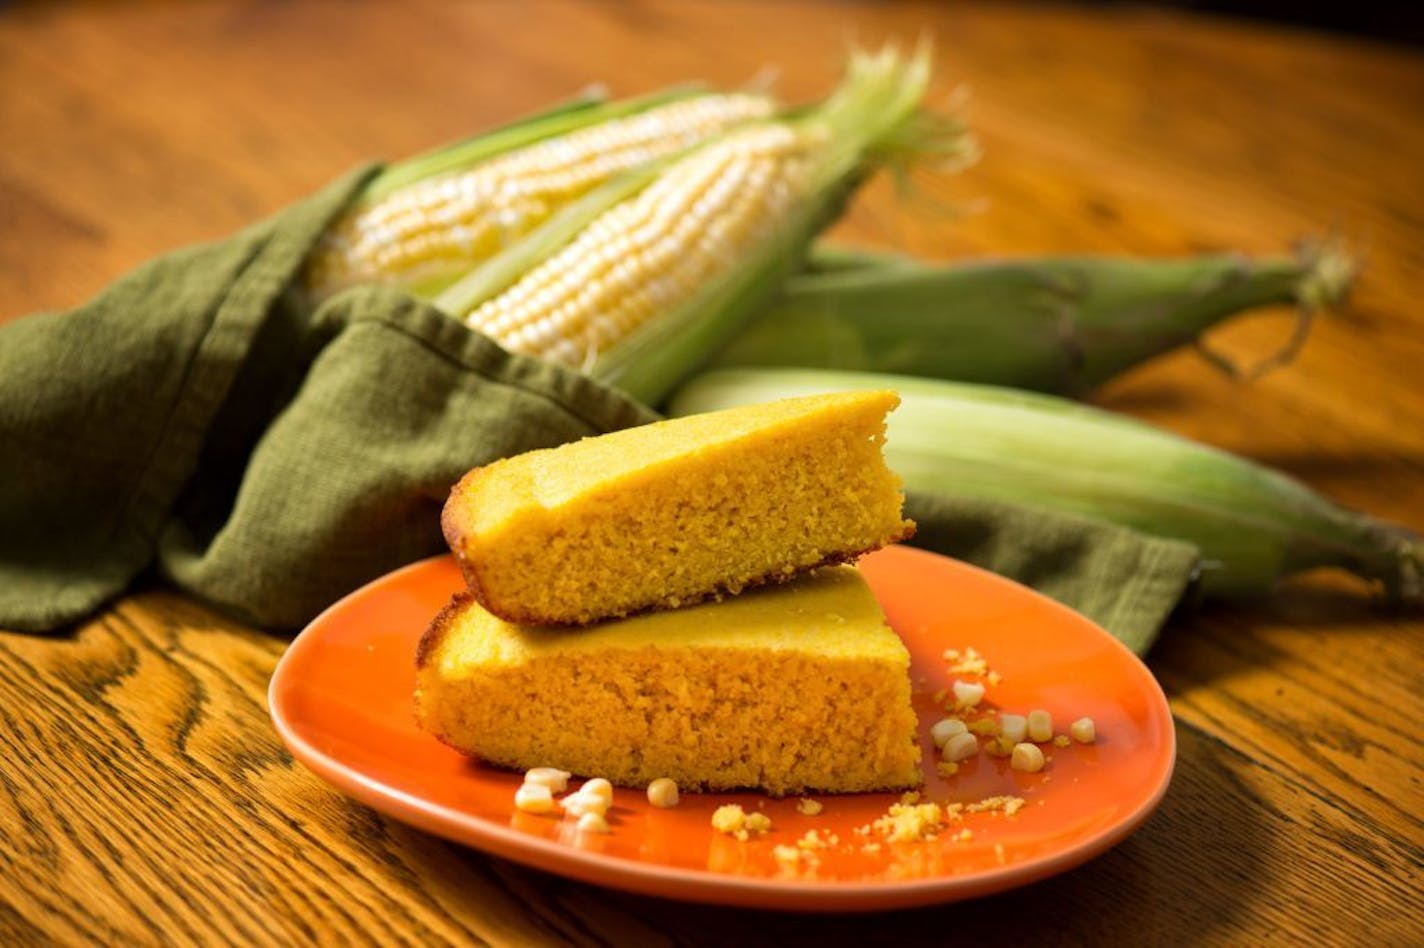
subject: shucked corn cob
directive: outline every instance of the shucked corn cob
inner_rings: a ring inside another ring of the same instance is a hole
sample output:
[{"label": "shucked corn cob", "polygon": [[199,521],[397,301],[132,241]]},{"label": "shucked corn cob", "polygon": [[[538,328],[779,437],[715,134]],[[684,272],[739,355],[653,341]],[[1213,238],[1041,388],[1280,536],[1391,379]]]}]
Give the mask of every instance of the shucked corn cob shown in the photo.
[{"label": "shucked corn cob", "polygon": [[435,303],[510,348],[575,366],[653,403],[732,332],[798,264],[810,239],[840,208],[841,203],[877,158],[893,152],[912,153],[938,145],[937,134],[957,141],[958,129],[933,130],[917,142],[915,118],[930,74],[926,52],[907,59],[889,49],[881,54],[853,56],[845,83],[823,103],[792,116],[746,124],[686,153],[620,176],[563,209],[538,230],[439,296]]},{"label": "shucked corn cob", "polygon": [[1424,602],[1424,542],[1409,531],[1339,507],[1297,481],[1243,459],[1108,412],[1050,396],[970,384],[882,374],[780,369],[727,369],[699,375],[671,398],[670,414],[681,415],[811,393],[858,389],[895,389],[903,401],[888,423],[885,458],[912,491],[1012,501],[1096,518],[1196,544],[1202,556],[1201,587],[1205,593],[1227,596],[1267,591],[1281,576],[1315,567],[1338,566],[1382,583],[1396,600]]},{"label": "shucked corn cob", "polygon": [[[533,140],[494,154],[480,155],[470,166],[410,182],[367,199],[351,209],[326,234],[307,265],[307,287],[318,297],[357,283],[391,283],[426,292],[438,289],[532,230],[560,208],[622,172],[705,141],[741,123],[770,116],[776,107],[768,96],[748,93],[721,94],[672,94],[671,101],[645,100],[604,109],[560,110],[543,125],[538,121],[518,125],[535,136]],[[439,169],[458,148],[431,158]]]},{"label": "shucked corn cob", "polygon": [[1275,303],[1299,305],[1303,314],[1341,302],[1355,272],[1352,260],[1331,243],[1308,245],[1298,257],[1250,261],[1230,254],[1163,260],[1088,257],[930,265],[905,258],[835,252],[812,255],[811,266],[822,268],[792,277],[777,298],[712,360],[714,366],[792,366],[908,374],[1061,392],[1087,389],[1152,356],[1197,338],[1206,328],[1241,310]]},{"label": "shucked corn cob", "polygon": [[570,243],[538,265],[506,291],[483,302],[466,317],[467,323],[514,350],[576,366],[586,364],[651,318],[688,302],[704,285],[736,266],[741,258],[773,232],[809,185],[811,157],[826,137],[823,128],[770,124],[735,131],[674,165],[642,191],[599,216]]}]

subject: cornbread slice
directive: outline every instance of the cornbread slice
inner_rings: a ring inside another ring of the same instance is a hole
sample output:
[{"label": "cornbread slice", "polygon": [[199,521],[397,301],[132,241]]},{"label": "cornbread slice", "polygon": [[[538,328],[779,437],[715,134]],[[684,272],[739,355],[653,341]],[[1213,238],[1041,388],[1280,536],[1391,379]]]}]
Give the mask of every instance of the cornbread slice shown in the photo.
[{"label": "cornbread slice", "polygon": [[456,485],[444,508],[441,525],[474,597],[489,611],[509,621],[530,624],[582,624],[659,607],[674,607],[768,582],[783,581],[814,566],[845,561],[913,533],[914,524],[901,517],[900,481],[883,462],[884,415],[899,402],[893,391],[821,394],[650,424],[504,460],[471,471]]},{"label": "cornbread slice", "polygon": [[508,768],[550,766],[635,787],[666,776],[685,789],[759,788],[777,796],[808,791],[850,792],[911,787],[921,783],[907,650],[892,630],[857,568],[833,565],[786,584],[680,610],[654,612],[583,629],[521,626],[498,620],[463,593],[438,616],[419,644],[416,713],[422,727],[460,751]]}]

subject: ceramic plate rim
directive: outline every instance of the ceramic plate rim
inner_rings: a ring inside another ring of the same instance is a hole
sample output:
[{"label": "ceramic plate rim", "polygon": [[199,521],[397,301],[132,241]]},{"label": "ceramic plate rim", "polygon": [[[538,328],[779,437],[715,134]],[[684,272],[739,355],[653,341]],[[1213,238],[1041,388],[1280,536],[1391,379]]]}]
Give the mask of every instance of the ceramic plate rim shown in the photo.
[{"label": "ceramic plate rim", "polygon": [[285,709],[286,678],[300,651],[315,641],[335,616],[382,587],[400,584],[406,577],[448,559],[450,554],[437,555],[402,566],[360,587],[326,608],[295,637],[279,660],[267,688],[269,712],[277,732],[295,759],[344,794],[386,815],[440,837],[527,866],[597,885],[651,896],[730,906],[816,912],[859,912],[947,903],[1005,891],[1073,869],[1110,850],[1137,830],[1162,802],[1175,770],[1177,748],[1174,721],[1164,693],[1147,666],[1120,641],[1073,610],[1011,580],[966,563],[916,548],[896,545],[897,554],[932,557],[979,575],[977,579],[1006,585],[1073,615],[1132,661],[1147,684],[1153,710],[1165,716],[1164,742],[1165,762],[1156,786],[1138,805],[1093,836],[1069,848],[965,876],[867,882],[755,878],[659,865],[585,851],[518,831],[475,815],[460,812],[383,783],[314,747],[290,721]]}]

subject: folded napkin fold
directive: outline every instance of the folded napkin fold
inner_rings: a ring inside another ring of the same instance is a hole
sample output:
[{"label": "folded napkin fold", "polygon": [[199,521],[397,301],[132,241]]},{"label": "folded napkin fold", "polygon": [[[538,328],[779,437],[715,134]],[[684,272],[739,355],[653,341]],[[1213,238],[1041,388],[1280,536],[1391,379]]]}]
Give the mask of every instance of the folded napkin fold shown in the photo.
[{"label": "folded napkin fold", "polygon": [[[509,352],[406,293],[375,287],[354,288],[314,308],[294,286],[302,262],[320,234],[374,171],[367,168],[228,240],[167,255],[140,268],[72,312],[29,316],[0,328],[0,628],[44,633],[82,619],[118,595],[150,567],[174,584],[246,621],[283,630],[299,626],[339,596],[399,565],[442,550],[438,513],[451,484],[469,468],[509,455],[654,420],[654,411],[574,371]],[[916,544],[960,557],[1024,582],[1094,618],[1141,653],[1188,586],[1197,560],[1193,547],[1105,524],[1012,505],[913,495],[908,512],[921,524]]]}]

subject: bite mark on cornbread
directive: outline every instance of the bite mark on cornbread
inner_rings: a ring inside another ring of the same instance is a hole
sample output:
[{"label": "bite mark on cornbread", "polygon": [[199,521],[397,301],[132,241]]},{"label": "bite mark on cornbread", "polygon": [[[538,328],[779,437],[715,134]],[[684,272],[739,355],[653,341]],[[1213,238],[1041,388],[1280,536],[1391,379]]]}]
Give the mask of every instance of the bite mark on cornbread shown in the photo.
[{"label": "bite mark on cornbread", "polygon": [[580,774],[600,774],[620,785],[642,787],[661,777],[685,788],[760,788],[776,796],[809,791],[853,792],[916,786],[921,782],[915,714],[910,704],[909,653],[889,626],[867,585],[855,567],[839,566],[818,571],[795,582],[752,592],[718,603],[653,613],[582,629],[520,626],[502,621],[463,596],[438,616],[421,642],[416,701],[420,725],[458,750],[506,767],[550,766]]},{"label": "bite mark on cornbread", "polygon": [[442,528],[471,591],[486,610],[506,620],[527,624],[583,624],[658,608],[674,608],[764,584],[782,582],[818,566],[845,561],[913,534],[914,524],[901,516],[901,483],[882,458],[886,413],[899,403],[893,391],[815,395],[658,422],[504,460],[471,471],[455,486],[442,514]]}]

